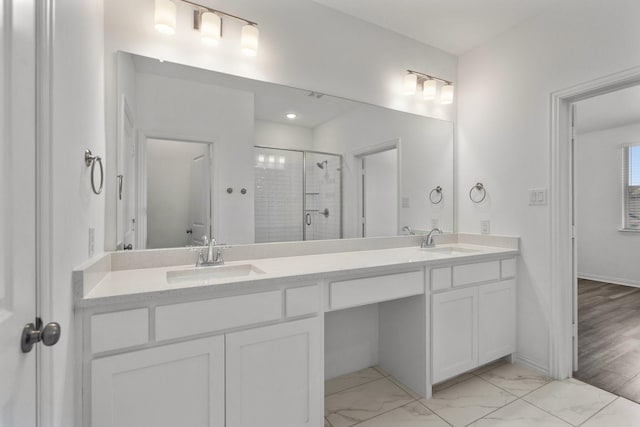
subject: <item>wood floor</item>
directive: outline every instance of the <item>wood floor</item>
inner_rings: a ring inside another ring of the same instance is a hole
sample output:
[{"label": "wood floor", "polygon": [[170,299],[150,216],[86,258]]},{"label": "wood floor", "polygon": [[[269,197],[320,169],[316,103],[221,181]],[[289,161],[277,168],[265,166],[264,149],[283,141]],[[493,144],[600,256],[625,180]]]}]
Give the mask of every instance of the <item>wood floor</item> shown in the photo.
[{"label": "wood floor", "polygon": [[578,364],[579,370],[573,376],[587,383],[640,403],[640,288],[636,288],[580,279],[578,285]]}]

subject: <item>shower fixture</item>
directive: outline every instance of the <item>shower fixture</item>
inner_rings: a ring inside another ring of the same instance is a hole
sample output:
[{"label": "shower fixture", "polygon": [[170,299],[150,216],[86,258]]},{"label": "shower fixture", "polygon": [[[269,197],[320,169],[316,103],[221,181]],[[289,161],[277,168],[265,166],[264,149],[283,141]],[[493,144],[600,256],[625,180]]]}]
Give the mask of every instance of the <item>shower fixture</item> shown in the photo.
[{"label": "shower fixture", "polygon": [[328,160],[324,160],[324,161],[316,163],[317,165],[320,169],[324,169],[328,164]]}]

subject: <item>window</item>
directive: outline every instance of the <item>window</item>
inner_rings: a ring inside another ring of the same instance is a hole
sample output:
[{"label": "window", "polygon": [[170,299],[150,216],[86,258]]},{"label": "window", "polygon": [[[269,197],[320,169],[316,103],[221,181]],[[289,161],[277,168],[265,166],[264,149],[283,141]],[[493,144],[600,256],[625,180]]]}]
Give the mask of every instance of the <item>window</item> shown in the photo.
[{"label": "window", "polygon": [[624,152],[624,205],[624,221],[623,228],[629,230],[636,230],[640,231],[640,144],[638,145],[632,145],[625,147]]}]

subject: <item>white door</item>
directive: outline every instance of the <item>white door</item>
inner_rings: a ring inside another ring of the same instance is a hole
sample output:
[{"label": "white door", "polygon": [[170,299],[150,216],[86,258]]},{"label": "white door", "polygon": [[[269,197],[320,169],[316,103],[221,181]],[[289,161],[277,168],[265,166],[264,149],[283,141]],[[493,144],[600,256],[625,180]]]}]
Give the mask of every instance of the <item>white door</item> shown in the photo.
[{"label": "white door", "polygon": [[258,328],[226,335],[226,353],[227,427],[320,427],[324,426],[323,411],[323,375],[321,317]]},{"label": "white door", "polygon": [[474,368],[478,366],[478,289],[474,287],[458,290],[449,291],[432,295],[432,342],[433,364],[432,381],[436,383],[447,379]]},{"label": "white door", "polygon": [[206,144],[201,144],[203,152],[193,157],[191,165],[190,206],[190,223],[188,231],[191,235],[191,245],[203,245],[203,235],[211,237],[211,177],[210,167],[211,161],[209,153],[210,149],[210,145]]},{"label": "white door", "polygon": [[492,284],[484,285],[479,288],[479,366],[515,352],[516,330],[516,317],[515,313],[516,295],[516,287],[514,279]]},{"label": "white door", "polygon": [[362,157],[363,183],[363,233],[363,237],[371,237],[394,236],[398,234],[398,170],[397,149],[391,149]]},{"label": "white door", "polygon": [[92,361],[91,427],[225,427],[224,404],[224,335],[115,355]]},{"label": "white door", "polygon": [[36,315],[35,238],[36,212],[35,151],[35,115],[36,107],[35,81],[35,15],[36,0],[15,1],[4,0],[0,12],[1,31],[0,52],[0,129],[2,135],[0,145],[0,426],[34,426],[36,422],[36,351],[21,353],[20,337],[23,326],[34,321]]}]

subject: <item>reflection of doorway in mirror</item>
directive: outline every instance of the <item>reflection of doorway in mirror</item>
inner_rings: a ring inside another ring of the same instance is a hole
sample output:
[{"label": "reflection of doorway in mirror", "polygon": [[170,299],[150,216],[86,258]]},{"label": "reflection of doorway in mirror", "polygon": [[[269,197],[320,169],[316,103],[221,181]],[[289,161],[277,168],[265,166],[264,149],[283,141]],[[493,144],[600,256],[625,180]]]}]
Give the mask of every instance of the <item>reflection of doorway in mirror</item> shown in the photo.
[{"label": "reflection of doorway in mirror", "polygon": [[211,145],[205,143],[152,139],[147,139],[146,149],[147,165],[146,181],[147,185],[147,199],[146,222],[147,226],[146,249],[202,245],[204,235],[210,235],[211,225]]},{"label": "reflection of doorway in mirror", "polygon": [[361,187],[362,200],[361,204],[362,232],[362,237],[375,237],[394,236],[398,234],[398,178],[398,156],[397,147],[364,155],[361,158],[362,182]]}]

